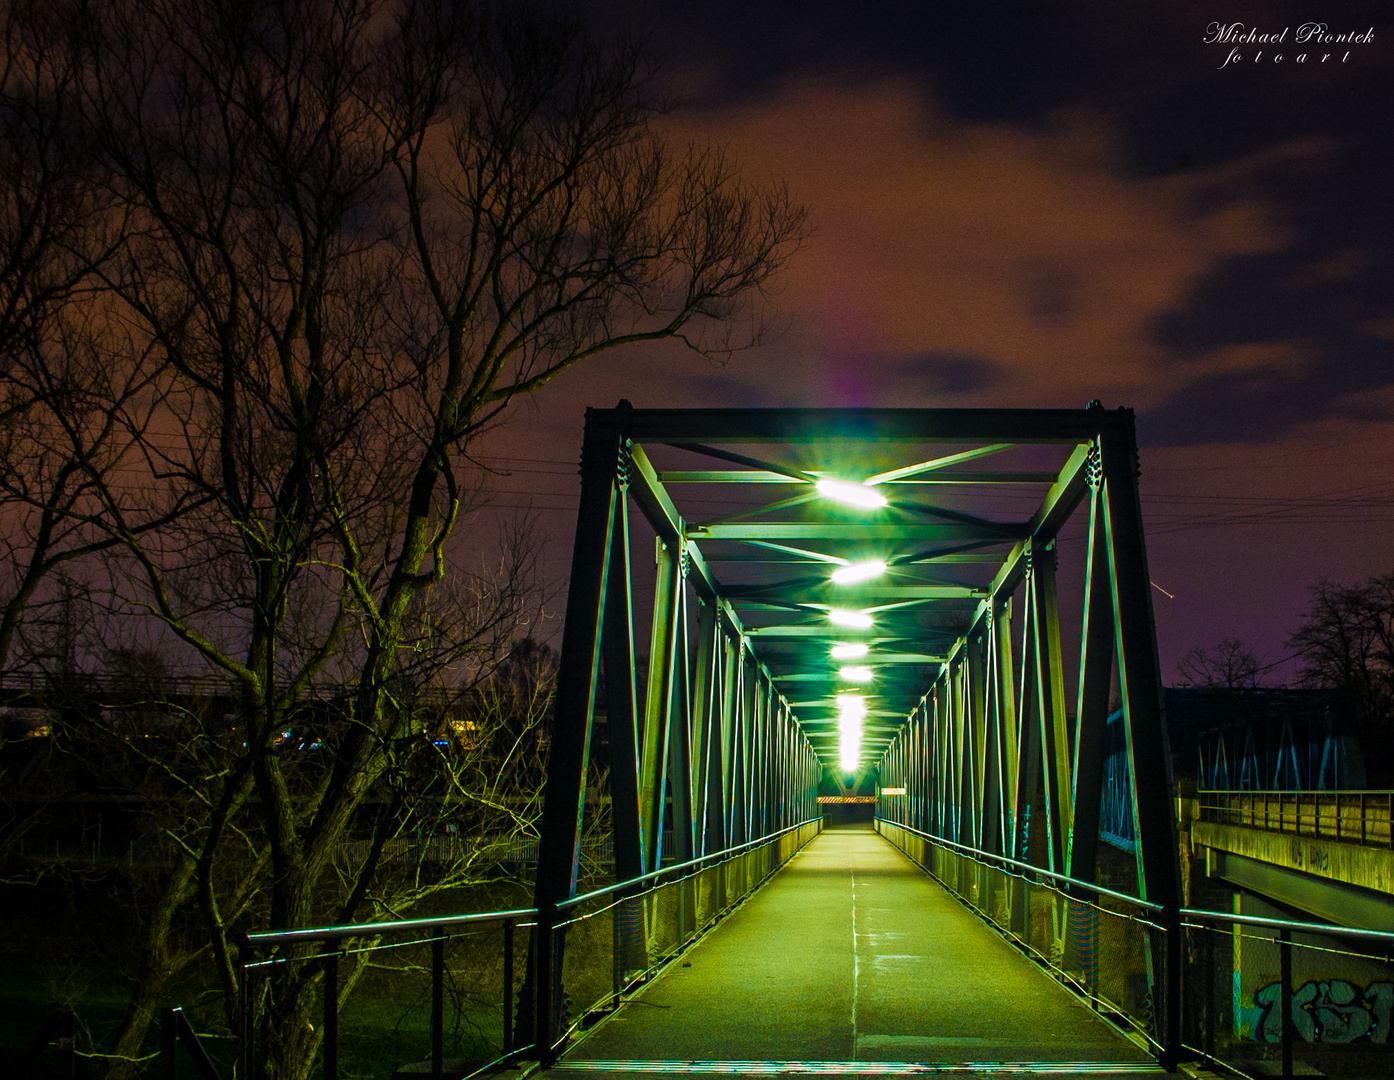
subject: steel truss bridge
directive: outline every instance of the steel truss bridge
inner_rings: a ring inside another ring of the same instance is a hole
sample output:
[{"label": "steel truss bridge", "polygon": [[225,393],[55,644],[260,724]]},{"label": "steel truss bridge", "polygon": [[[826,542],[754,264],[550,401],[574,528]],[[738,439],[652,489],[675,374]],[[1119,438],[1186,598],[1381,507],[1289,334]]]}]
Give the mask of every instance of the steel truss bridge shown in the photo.
[{"label": "steel truss bridge", "polygon": [[[623,402],[616,409],[588,409],[581,461],[581,496],[568,598],[535,895],[538,923],[532,970],[538,1044],[550,1047],[563,1031],[568,912],[574,910],[592,738],[600,710],[608,729],[616,879],[638,887],[660,874],[659,838],[670,827],[678,864],[771,836],[814,816],[819,781],[880,784],[880,818],[970,850],[1031,864],[1078,885],[1097,881],[1103,733],[1113,693],[1121,699],[1132,779],[1137,894],[1164,926],[1176,927],[1181,896],[1150,591],[1138,494],[1134,413],[1093,404],[1083,410],[642,410]],[[1083,519],[1083,595],[1074,599],[1078,636],[1063,631],[1056,547],[1063,528]],[[1171,957],[1148,965],[1158,1044],[1179,1045],[1179,980],[1160,977]],[[647,632],[647,666],[643,675],[635,637]],[[654,563],[635,554],[652,536]]]},{"label": "steel truss bridge", "polygon": [[[920,1075],[1125,1077],[1160,1072],[1190,1060],[1256,1074],[1389,1075],[1394,1032],[1394,926],[1388,925],[1390,793],[1205,792],[1178,800],[1194,889],[1202,860],[1210,876],[1260,888],[1278,873],[1336,925],[1292,921],[1278,908],[1185,906],[1141,517],[1133,413],[1122,410],[638,410],[624,404],[587,413],[580,501],[532,907],[361,924],[267,930],[238,936],[237,1076],[257,1079],[281,1029],[274,1001],[287,972],[308,964],[322,1011],[320,1076],[379,1075],[385,1044],[430,1055],[396,1074],[459,1078],[528,1058],[545,1071],[612,1076]],[[162,1075],[174,1076],[180,1054],[207,1080],[220,1076],[180,1009],[162,1014]],[[1132,856],[1099,848],[1105,775],[1115,779],[1107,803],[1130,813]],[[875,828],[828,828],[819,798],[875,798]],[[609,830],[615,873],[581,878],[581,855]],[[375,993],[344,999],[339,989],[372,968]],[[1127,783],[1117,784],[1120,718]]]}]

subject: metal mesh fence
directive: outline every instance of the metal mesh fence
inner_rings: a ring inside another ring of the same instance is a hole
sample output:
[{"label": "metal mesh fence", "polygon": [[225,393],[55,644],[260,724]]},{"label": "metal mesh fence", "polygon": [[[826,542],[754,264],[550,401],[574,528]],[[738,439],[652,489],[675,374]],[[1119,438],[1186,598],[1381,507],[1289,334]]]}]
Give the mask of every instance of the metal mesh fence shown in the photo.
[{"label": "metal mesh fence", "polygon": [[1139,908],[1130,911],[1127,901],[1101,896],[1092,901],[1073,897],[1054,886],[953,850],[893,823],[881,821],[878,826],[883,835],[1005,935],[1085,996],[1102,1012],[1133,1027],[1159,1050],[1161,1045],[1154,1002],[1164,1000],[1164,931]]},{"label": "metal mesh fence", "polygon": [[608,1005],[628,988],[652,975],[706,930],[726,912],[746,898],[821,830],[821,820],[812,820],[763,844],[757,844],[716,864],[689,870],[681,877],[638,894],[617,898],[611,892],[576,906],[564,928],[566,935],[562,978],[569,1021],[575,1028],[601,1016]]},{"label": "metal mesh fence", "polygon": [[336,1076],[342,1080],[391,1077],[400,1070],[431,1065],[436,1050],[432,1032],[439,1030],[443,1076],[459,1076],[496,1059],[512,1047],[512,1009],[526,966],[526,933],[507,932],[499,922],[402,936],[289,946],[282,954],[246,965],[245,991],[254,1023],[245,1059],[253,1076],[276,1076],[294,1071],[298,1061],[313,1060],[310,1075]]},{"label": "metal mesh fence", "polygon": [[1394,1009],[1394,965],[1387,952],[1338,936],[1297,932],[1238,922],[1230,924],[1187,922],[1183,927],[1185,955],[1184,1036],[1187,1046],[1247,1075],[1323,1075],[1336,1078],[1394,1075],[1394,1039],[1390,1029]]}]

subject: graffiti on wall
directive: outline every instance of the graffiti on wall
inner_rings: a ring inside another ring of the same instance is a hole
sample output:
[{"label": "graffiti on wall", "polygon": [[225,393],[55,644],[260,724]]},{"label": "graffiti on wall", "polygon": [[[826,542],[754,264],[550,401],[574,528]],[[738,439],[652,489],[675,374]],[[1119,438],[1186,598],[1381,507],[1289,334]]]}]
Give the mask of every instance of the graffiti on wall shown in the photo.
[{"label": "graffiti on wall", "polygon": [[[1365,1040],[1374,1043],[1390,1043],[1391,1015],[1394,1011],[1394,981],[1375,981],[1363,987],[1341,979],[1304,982],[1293,994],[1291,1014],[1295,1038],[1303,1041],[1342,1044]],[[1253,1008],[1241,1008],[1240,1031],[1255,1041],[1278,1043],[1281,1039],[1280,983],[1274,980],[1255,992]]]}]

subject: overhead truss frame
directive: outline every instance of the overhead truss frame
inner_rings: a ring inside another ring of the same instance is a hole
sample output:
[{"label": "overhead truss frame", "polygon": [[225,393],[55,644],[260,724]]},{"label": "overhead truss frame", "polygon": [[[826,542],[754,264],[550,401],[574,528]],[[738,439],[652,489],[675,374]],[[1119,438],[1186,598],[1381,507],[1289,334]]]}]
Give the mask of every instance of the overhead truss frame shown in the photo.
[{"label": "overhead truss frame", "polygon": [[[1031,807],[1045,832],[1043,867],[1083,881],[1096,881],[1104,728],[1114,687],[1121,696],[1132,784],[1139,893],[1173,911],[1181,904],[1160,677],[1139,499],[1136,437],[1132,410],[919,410],[637,410],[623,402],[613,410],[588,409],[581,461],[581,496],[563,636],[535,893],[540,919],[532,963],[539,1044],[550,1045],[560,1026],[562,935],[550,933],[560,905],[576,895],[588,763],[600,688],[609,732],[612,814],[617,881],[659,869],[664,828],[672,830],[672,858],[682,861],[772,833],[816,813],[817,783],[836,751],[835,692],[811,657],[842,635],[827,625],[839,593],[826,584],[829,570],[876,546],[891,550],[892,583],[867,582],[851,595],[876,624],[862,639],[874,650],[886,700],[867,711],[864,764],[906,795],[881,802],[881,815],[986,852],[1030,860]],[[886,511],[868,516],[826,512],[812,485],[827,474],[807,467],[798,448],[834,443],[882,447],[969,444],[967,449],[906,461],[858,479],[886,496]],[[1082,507],[1089,521],[1075,716],[1067,710],[1054,544],[1062,527]],[[631,505],[656,537],[647,672],[643,687],[636,684],[635,576],[630,544]],[[1003,521],[932,496],[945,489],[991,490],[1000,485],[1035,485],[1042,495],[1029,518]],[[672,490],[681,485],[732,487],[758,496],[721,513],[683,516]],[[1019,446],[1058,448],[1064,465],[989,470],[974,465]],[[680,451],[684,468],[656,468],[649,450]],[[1166,1028],[1179,1023],[1179,988],[1167,987]],[[760,495],[755,485],[793,485],[793,494]],[[1020,631],[1013,639],[1013,594],[1021,595]],[[693,455],[721,462],[722,468],[689,468]],[[952,613],[941,626],[925,611]]]}]

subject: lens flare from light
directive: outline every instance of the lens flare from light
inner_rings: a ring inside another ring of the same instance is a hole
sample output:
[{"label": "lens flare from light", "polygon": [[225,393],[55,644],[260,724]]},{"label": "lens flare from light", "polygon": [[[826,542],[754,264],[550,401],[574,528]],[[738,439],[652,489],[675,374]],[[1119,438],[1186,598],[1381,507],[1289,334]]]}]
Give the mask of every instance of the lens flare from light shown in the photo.
[{"label": "lens flare from light", "polygon": [[835,699],[839,712],[838,728],[839,734],[839,758],[841,767],[844,772],[854,772],[860,762],[863,721],[866,713],[865,699],[856,694],[842,694]]},{"label": "lens flare from light", "polygon": [[869,629],[873,624],[873,618],[865,612],[857,612],[840,609],[831,609],[828,614],[829,620],[836,625],[854,629]]},{"label": "lens flare from light", "polygon": [[865,698],[856,693],[841,693],[836,698],[836,702],[839,713],[839,724],[855,721],[858,725],[865,716],[867,711]]},{"label": "lens flare from light", "polygon": [[867,666],[855,665],[857,666],[844,666],[839,669],[839,677],[845,681],[857,683],[869,682],[873,677],[871,668]]},{"label": "lens flare from light", "polygon": [[821,496],[837,502],[862,509],[878,509],[887,506],[887,499],[874,489],[861,484],[829,478],[817,480],[815,487]]},{"label": "lens flare from light", "polygon": [[837,643],[831,647],[831,657],[835,659],[860,659],[868,654],[869,648],[865,643]]},{"label": "lens flare from light", "polygon": [[873,559],[840,567],[831,574],[831,581],[836,584],[851,584],[871,579],[885,573],[887,565],[884,561]]},{"label": "lens flare from light", "polygon": [[838,706],[838,760],[843,772],[854,772],[861,761],[861,721],[867,716],[867,701],[859,694],[839,694],[835,701]]}]

